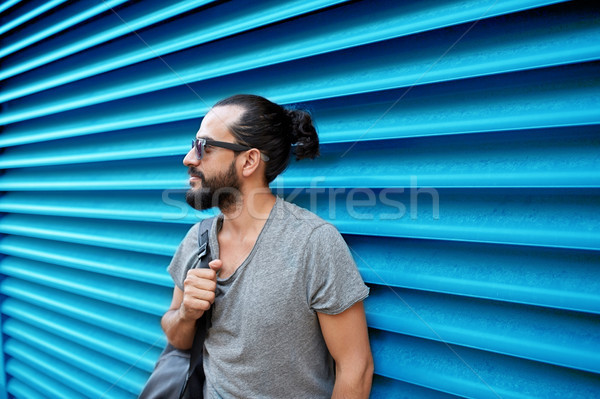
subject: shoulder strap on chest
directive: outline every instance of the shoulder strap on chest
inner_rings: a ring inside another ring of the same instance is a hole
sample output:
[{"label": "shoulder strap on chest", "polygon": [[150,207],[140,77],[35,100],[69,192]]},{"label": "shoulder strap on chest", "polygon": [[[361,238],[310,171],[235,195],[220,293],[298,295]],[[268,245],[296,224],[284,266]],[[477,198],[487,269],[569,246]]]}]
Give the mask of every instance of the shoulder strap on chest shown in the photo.
[{"label": "shoulder strap on chest", "polygon": [[209,232],[212,226],[215,217],[213,217],[202,220],[199,225],[198,238],[198,257],[201,261],[199,267],[208,267],[208,263],[206,260],[210,261],[210,248],[208,244],[209,238]]},{"label": "shoulder strap on chest", "polygon": [[[204,340],[206,336],[207,330],[210,326],[210,322],[212,311],[210,307],[196,323],[196,331],[190,355],[190,361],[189,366],[185,380],[179,395],[179,399],[196,398],[202,398],[202,391],[205,378],[202,362]],[[195,267],[202,268],[209,268],[208,264],[211,260],[210,247],[208,244],[209,238],[209,233],[215,217],[202,220],[199,225],[198,236],[198,256],[199,260]]]}]

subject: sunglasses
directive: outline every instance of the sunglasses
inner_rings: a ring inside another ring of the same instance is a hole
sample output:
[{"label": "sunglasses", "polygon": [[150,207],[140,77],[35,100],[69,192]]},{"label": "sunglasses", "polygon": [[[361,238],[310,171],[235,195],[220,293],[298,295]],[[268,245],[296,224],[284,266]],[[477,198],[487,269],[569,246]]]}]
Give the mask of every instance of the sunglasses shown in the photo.
[{"label": "sunglasses", "polygon": [[[192,139],[191,147],[195,150],[196,156],[198,160],[202,159],[205,153],[205,149],[207,145],[210,146],[228,149],[237,152],[247,151],[253,148],[248,146],[233,143],[201,138]],[[261,157],[264,161],[268,161],[269,157],[261,153]]]}]

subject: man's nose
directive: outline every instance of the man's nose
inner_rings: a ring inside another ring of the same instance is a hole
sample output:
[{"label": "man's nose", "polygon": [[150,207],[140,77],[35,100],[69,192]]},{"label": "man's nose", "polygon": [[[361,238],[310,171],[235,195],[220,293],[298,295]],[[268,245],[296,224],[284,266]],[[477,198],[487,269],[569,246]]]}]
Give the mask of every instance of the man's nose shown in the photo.
[{"label": "man's nose", "polygon": [[183,164],[186,166],[198,166],[200,162],[201,161],[197,159],[194,149],[192,147],[185,156],[183,160]]}]

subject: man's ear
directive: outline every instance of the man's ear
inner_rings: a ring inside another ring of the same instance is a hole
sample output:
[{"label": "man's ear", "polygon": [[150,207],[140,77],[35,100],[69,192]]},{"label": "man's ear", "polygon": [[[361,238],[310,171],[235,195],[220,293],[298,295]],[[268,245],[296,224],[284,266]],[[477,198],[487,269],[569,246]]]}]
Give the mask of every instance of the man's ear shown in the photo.
[{"label": "man's ear", "polygon": [[255,148],[249,150],[244,153],[242,169],[242,176],[249,177],[256,172],[259,167],[261,163],[261,155],[259,150]]}]

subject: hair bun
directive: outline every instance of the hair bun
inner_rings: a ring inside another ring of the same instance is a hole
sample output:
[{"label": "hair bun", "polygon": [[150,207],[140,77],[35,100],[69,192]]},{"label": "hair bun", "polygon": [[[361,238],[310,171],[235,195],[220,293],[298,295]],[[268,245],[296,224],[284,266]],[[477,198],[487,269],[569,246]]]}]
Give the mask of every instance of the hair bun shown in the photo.
[{"label": "hair bun", "polygon": [[291,120],[291,127],[290,132],[291,142],[295,145],[293,150],[297,160],[308,158],[313,159],[319,155],[319,144],[318,135],[313,123],[311,115],[307,112],[302,110],[286,110]]}]

